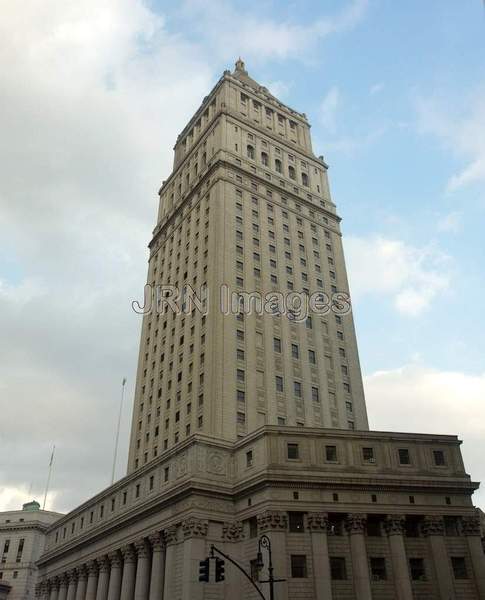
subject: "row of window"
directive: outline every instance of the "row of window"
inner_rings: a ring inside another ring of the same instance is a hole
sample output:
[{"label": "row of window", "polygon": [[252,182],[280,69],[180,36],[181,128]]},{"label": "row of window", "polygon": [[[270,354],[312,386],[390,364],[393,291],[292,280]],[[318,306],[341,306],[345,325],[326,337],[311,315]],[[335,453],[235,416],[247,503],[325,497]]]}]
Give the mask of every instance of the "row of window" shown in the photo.
[{"label": "row of window", "polygon": [[[3,563],[7,562],[7,558],[11,547],[11,540],[9,539],[4,540],[2,555],[0,560],[2,564]],[[21,562],[22,556],[23,551],[25,543],[25,538],[20,538],[17,546],[16,557],[16,562]]]}]

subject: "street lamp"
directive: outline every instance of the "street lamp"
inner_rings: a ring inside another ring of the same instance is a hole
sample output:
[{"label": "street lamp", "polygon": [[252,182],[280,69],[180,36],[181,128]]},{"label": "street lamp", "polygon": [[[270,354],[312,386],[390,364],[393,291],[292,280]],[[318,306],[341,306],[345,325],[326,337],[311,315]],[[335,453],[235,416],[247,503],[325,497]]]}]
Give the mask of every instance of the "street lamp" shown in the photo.
[{"label": "street lamp", "polygon": [[258,550],[256,562],[256,567],[261,570],[264,566],[262,548],[266,548],[268,553],[268,580],[262,581],[259,583],[269,583],[270,587],[270,600],[274,600],[274,583],[286,581],[283,579],[275,579],[273,571],[272,555],[271,542],[267,535],[263,534],[260,538],[258,544]]}]

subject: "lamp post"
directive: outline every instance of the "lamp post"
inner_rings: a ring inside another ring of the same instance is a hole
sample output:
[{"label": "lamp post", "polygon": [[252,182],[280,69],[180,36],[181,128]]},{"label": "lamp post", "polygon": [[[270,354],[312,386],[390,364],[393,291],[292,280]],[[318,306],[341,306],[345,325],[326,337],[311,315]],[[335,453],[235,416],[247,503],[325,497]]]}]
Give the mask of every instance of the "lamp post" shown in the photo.
[{"label": "lamp post", "polygon": [[273,570],[272,556],[271,541],[267,535],[263,534],[260,538],[258,544],[258,549],[256,567],[261,570],[264,566],[263,556],[262,552],[262,548],[266,548],[268,553],[268,579],[259,583],[269,583],[270,591],[270,600],[274,600],[274,583],[280,582],[284,582],[286,579],[275,579]]}]

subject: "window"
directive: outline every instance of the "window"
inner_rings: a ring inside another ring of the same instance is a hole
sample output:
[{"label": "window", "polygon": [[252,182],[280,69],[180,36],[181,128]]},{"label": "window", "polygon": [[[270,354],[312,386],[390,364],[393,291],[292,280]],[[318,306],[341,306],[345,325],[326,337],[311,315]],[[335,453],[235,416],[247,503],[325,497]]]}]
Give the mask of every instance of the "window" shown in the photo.
[{"label": "window", "polygon": [[274,351],[280,353],[281,353],[281,340],[278,338],[274,338],[273,340],[274,344],[273,342]]},{"label": "window", "polygon": [[451,557],[452,566],[455,579],[468,579],[468,575],[467,570],[465,559],[464,557]]},{"label": "window", "polygon": [[293,166],[289,166],[288,169],[289,177],[293,180],[297,179],[296,178],[296,175],[295,170]]},{"label": "window", "polygon": [[402,448],[398,450],[399,456],[399,461],[401,465],[409,465],[410,463],[410,457],[409,450],[405,448]]},{"label": "window", "polygon": [[326,461],[331,462],[336,462],[337,460],[337,447],[334,445],[326,445],[325,448],[325,455]]},{"label": "window", "polygon": [[307,564],[305,555],[291,555],[291,578],[307,578]]},{"label": "window", "polygon": [[266,152],[262,152],[261,155],[261,161],[264,166],[268,166],[269,161],[268,160],[268,155]]},{"label": "window", "polygon": [[309,185],[309,181],[308,176],[306,173],[302,173],[302,183],[304,186],[308,186]]},{"label": "window", "polygon": [[441,450],[433,450],[434,465],[439,466],[445,466],[446,464],[444,452]]},{"label": "window", "polygon": [[276,376],[275,379],[276,387],[276,391],[279,392],[283,392],[284,388],[283,383],[283,377],[279,376]]},{"label": "window", "polygon": [[253,159],[254,159],[254,147],[250,145],[247,145],[247,154],[248,158]]},{"label": "window", "polygon": [[362,453],[363,461],[366,462],[375,463],[374,450],[372,447],[363,447],[362,449]]},{"label": "window", "polygon": [[330,557],[330,562],[331,580],[347,580],[346,563],[344,557]]},{"label": "window", "polygon": [[291,344],[291,349],[292,357],[296,359],[300,358],[299,357],[299,349],[297,344]]},{"label": "window", "polygon": [[374,581],[383,581],[387,579],[386,562],[384,557],[370,557],[370,564],[371,576]]},{"label": "window", "polygon": [[[382,533],[381,522],[381,517],[376,515],[369,515],[367,519],[366,528],[366,532],[368,536],[375,537],[381,537]],[[377,501],[377,496],[376,499]]]},{"label": "window", "polygon": [[292,512],[294,511],[288,513],[289,519],[289,531],[293,533],[304,533],[304,514],[301,512]]},{"label": "window", "polygon": [[312,386],[312,401],[317,403],[320,401],[319,396],[319,389],[316,387]]},{"label": "window", "polygon": [[278,173],[282,173],[282,165],[281,160],[277,159],[275,161],[275,169]]},{"label": "window", "polygon": [[248,451],[247,453],[246,451],[246,465],[247,467],[251,467],[253,464],[253,453],[252,451]]},{"label": "window", "polygon": [[302,392],[301,383],[297,381],[294,381],[294,395],[299,398],[301,398],[302,394]]},{"label": "window", "polygon": [[248,519],[249,525],[249,538],[253,538],[257,537],[258,531],[257,517],[255,516]]},{"label": "window", "polygon": [[308,356],[310,365],[311,364],[316,364],[316,356],[314,351],[312,350],[308,350]]},{"label": "window", "polygon": [[298,444],[294,443],[288,443],[287,446],[287,458],[290,459],[298,459],[299,457],[299,448]]},{"label": "window", "polygon": [[458,522],[458,518],[454,516],[445,516],[444,519],[445,536],[458,536],[459,534]]},{"label": "window", "polygon": [[409,568],[412,581],[426,581],[426,576],[424,562],[424,558],[409,558]]}]

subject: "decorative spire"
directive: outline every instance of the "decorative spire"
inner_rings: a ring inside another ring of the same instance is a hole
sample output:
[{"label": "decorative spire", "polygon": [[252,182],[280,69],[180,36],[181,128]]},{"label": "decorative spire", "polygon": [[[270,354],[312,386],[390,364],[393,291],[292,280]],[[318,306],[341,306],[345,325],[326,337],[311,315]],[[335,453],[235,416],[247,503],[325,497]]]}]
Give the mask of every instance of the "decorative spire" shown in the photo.
[{"label": "decorative spire", "polygon": [[247,72],[245,68],[245,64],[243,60],[239,57],[235,64],[235,71],[237,72],[241,72],[245,74],[247,74]]}]

